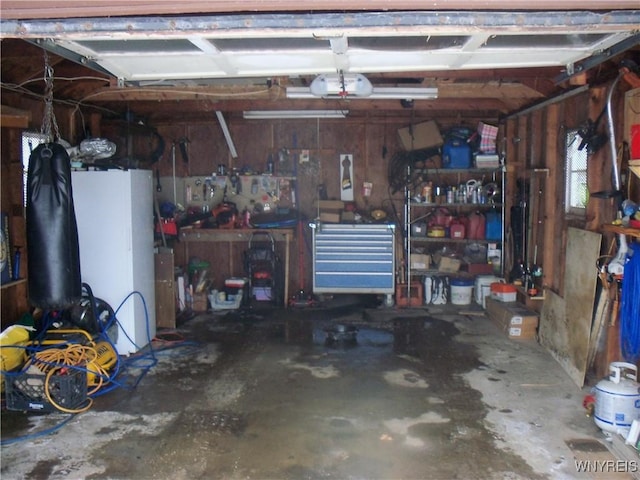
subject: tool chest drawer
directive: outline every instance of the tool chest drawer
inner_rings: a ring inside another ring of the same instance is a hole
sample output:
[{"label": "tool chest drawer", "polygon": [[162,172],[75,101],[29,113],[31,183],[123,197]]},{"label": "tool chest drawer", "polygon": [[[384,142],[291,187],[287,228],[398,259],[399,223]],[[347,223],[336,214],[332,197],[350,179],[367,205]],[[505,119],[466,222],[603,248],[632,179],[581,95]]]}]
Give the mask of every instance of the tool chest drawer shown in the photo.
[{"label": "tool chest drawer", "polygon": [[386,224],[367,225],[311,223],[313,234],[313,292],[318,293],[379,293],[390,294],[394,292],[395,284],[395,270],[394,225]]}]

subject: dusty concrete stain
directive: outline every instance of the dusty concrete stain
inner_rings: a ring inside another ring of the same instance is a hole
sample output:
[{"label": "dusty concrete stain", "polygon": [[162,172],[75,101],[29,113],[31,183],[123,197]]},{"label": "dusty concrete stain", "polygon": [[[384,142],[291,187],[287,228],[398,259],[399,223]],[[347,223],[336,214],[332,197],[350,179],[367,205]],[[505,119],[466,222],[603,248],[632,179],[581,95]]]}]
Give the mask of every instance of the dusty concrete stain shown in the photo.
[{"label": "dusty concrete stain", "polygon": [[425,447],[425,440],[413,434],[410,434],[411,429],[416,426],[422,424],[431,424],[446,423],[450,421],[450,419],[446,418],[435,412],[426,412],[417,417],[394,418],[383,422],[385,427],[388,428],[392,435],[404,437],[404,441],[405,445],[413,447]]},{"label": "dusty concrete stain", "polygon": [[429,386],[427,382],[417,373],[411,370],[405,369],[400,369],[394,371],[384,372],[383,377],[389,384],[409,388],[428,388]]},{"label": "dusty concrete stain", "polygon": [[313,377],[323,379],[333,378],[339,376],[340,372],[332,365],[322,366],[314,366],[307,364],[294,362],[289,359],[280,361],[280,363],[292,369],[305,370],[309,372]]}]

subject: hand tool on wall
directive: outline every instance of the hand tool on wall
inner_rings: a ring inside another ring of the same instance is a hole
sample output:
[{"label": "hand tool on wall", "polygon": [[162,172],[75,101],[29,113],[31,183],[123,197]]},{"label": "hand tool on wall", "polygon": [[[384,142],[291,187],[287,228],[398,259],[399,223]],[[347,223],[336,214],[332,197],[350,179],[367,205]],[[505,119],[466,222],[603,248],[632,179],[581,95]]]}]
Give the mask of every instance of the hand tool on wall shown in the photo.
[{"label": "hand tool on wall", "polygon": [[176,172],[176,154],[175,156],[176,145],[174,141],[172,144],[171,154],[172,158],[172,171],[173,193],[173,201],[174,205],[177,205],[177,195]]},{"label": "hand tool on wall", "polygon": [[182,158],[184,163],[188,164],[189,162],[188,154],[186,146],[186,144],[191,142],[185,137],[182,137],[178,142]]}]

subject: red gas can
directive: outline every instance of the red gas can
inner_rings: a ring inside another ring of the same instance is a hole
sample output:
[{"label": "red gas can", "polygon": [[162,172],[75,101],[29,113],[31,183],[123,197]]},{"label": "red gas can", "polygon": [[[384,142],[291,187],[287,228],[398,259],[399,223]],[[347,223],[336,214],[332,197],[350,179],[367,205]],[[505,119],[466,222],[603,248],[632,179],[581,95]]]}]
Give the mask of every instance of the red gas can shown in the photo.
[{"label": "red gas can", "polygon": [[465,227],[466,226],[461,223],[457,221],[453,221],[450,226],[450,238],[455,239],[464,239],[466,231]]},{"label": "red gas can", "polygon": [[477,211],[468,216],[468,222],[467,239],[485,239],[485,218],[483,214]]}]

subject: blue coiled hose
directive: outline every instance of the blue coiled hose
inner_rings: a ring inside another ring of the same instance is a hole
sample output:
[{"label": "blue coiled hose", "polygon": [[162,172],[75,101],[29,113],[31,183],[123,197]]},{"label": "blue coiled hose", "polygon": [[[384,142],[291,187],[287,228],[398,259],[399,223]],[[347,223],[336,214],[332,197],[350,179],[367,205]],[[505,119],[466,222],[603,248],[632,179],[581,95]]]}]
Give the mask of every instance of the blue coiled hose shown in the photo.
[{"label": "blue coiled hose", "polygon": [[623,279],[621,291],[621,301],[619,315],[620,322],[621,348],[625,361],[633,363],[637,363],[640,358],[640,244],[635,243],[630,246],[624,268]]}]

